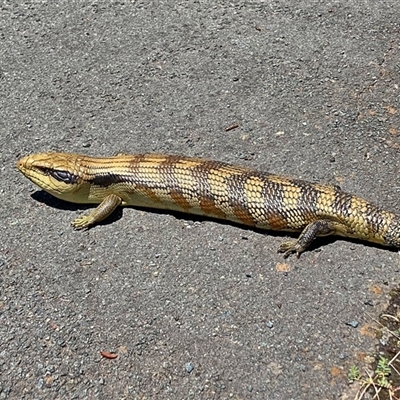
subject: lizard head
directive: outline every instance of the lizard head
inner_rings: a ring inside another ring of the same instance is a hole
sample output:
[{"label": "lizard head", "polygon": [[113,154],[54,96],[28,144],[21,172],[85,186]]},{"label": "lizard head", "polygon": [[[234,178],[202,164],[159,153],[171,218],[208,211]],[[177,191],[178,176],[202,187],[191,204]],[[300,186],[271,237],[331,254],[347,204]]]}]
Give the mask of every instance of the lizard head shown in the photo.
[{"label": "lizard head", "polygon": [[21,158],[17,163],[17,167],[21,173],[42,189],[54,196],[63,200],[70,201],[72,197],[74,202],[79,202],[79,196],[77,192],[82,192],[84,183],[80,166],[83,156],[61,153],[40,153]]}]

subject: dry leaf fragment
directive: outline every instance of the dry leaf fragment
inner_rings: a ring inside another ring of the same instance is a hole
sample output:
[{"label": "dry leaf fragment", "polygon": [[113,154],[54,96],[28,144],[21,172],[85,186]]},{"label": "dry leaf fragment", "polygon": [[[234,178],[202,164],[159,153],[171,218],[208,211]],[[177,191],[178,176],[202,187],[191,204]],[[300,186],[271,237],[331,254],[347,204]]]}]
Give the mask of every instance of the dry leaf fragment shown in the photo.
[{"label": "dry leaf fragment", "polygon": [[114,359],[118,357],[118,355],[117,354],[106,351],[100,351],[100,354],[105,358],[110,359]]},{"label": "dry leaf fragment", "polygon": [[282,263],[278,262],[276,265],[276,270],[279,272],[287,272],[291,271],[291,265],[286,263]]},{"label": "dry leaf fragment", "polygon": [[233,124],[225,128],[225,130],[226,132],[237,128],[240,126],[237,124]]}]

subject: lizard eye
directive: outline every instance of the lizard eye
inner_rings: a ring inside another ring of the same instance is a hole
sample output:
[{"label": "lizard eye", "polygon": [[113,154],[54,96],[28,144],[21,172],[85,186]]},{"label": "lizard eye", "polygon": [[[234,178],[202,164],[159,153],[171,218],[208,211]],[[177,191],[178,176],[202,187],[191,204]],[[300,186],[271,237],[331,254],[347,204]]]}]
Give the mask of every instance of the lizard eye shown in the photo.
[{"label": "lizard eye", "polygon": [[68,171],[56,170],[52,170],[51,172],[50,170],[50,175],[57,180],[68,184],[72,184],[76,182],[77,178],[77,176],[73,174]]}]

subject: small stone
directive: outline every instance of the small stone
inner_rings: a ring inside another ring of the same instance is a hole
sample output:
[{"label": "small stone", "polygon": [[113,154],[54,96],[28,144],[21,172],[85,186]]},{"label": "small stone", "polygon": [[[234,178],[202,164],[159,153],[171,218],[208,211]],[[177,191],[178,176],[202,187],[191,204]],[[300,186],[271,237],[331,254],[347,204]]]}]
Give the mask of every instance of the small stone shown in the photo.
[{"label": "small stone", "polygon": [[190,373],[194,370],[194,366],[191,362],[187,362],[185,365],[185,370],[189,373]]},{"label": "small stone", "polygon": [[267,325],[267,327],[271,329],[271,327],[272,329],[274,325],[272,321],[268,321],[266,325]]},{"label": "small stone", "polygon": [[357,328],[359,324],[358,321],[354,320],[349,322],[348,322],[345,324],[354,328]]}]

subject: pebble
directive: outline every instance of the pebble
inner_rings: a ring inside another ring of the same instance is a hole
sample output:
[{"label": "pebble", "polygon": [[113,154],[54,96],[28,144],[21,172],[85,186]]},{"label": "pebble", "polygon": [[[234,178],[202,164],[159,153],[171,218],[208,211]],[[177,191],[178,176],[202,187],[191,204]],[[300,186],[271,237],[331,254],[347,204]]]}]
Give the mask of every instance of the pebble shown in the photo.
[{"label": "pebble", "polygon": [[190,373],[194,370],[194,366],[191,362],[187,362],[185,365],[185,370],[189,373]]}]

